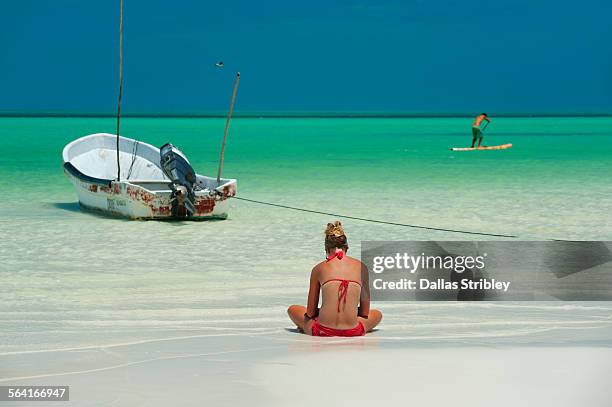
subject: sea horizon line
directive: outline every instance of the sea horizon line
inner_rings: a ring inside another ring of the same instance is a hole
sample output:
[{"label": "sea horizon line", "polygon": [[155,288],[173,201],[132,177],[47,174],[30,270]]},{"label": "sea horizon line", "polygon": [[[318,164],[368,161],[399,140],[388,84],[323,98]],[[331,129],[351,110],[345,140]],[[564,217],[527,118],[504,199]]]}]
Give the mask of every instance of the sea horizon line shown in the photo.
[{"label": "sea horizon line", "polygon": [[[455,112],[450,113],[440,112],[370,112],[350,111],[336,112],[314,111],[293,111],[289,112],[273,111],[248,111],[244,112],[235,112],[232,118],[457,118],[474,117],[477,113]],[[30,112],[22,111],[0,111],[0,118],[114,118],[117,114],[101,112],[37,111]],[[612,113],[593,112],[499,112],[493,112],[488,115],[494,117],[520,118],[603,117],[612,117]],[[218,112],[188,113],[172,112],[125,112],[120,117],[129,118],[226,118],[228,113]]]}]

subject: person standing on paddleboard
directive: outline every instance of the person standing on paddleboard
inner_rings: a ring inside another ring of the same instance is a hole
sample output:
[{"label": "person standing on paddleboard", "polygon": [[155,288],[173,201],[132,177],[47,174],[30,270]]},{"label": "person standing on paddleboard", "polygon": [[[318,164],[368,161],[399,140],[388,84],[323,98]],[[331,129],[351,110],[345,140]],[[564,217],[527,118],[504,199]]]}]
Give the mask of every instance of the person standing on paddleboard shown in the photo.
[{"label": "person standing on paddleboard", "polygon": [[[482,113],[476,117],[472,125],[472,134],[473,136],[471,148],[474,148],[475,143],[478,138],[478,148],[480,148],[483,138],[483,133],[481,127],[480,127],[483,121],[490,123],[490,119],[488,118],[486,113]],[[485,127],[486,129],[486,124]]]}]

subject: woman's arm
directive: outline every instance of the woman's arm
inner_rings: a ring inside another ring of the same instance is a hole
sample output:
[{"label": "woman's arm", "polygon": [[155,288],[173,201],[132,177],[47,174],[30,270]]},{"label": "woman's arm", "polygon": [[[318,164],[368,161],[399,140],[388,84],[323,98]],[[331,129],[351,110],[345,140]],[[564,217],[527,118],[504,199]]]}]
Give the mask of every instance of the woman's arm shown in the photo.
[{"label": "woman's arm", "polygon": [[368,270],[365,264],[361,263],[361,281],[362,285],[361,287],[360,304],[358,310],[358,316],[367,319],[369,315],[370,309],[370,300],[369,277]]},{"label": "woman's arm", "polygon": [[306,313],[306,317],[311,318],[315,318],[318,314],[318,308],[320,289],[320,285],[318,277],[318,273],[316,267],[311,271],[310,284],[307,304]]}]

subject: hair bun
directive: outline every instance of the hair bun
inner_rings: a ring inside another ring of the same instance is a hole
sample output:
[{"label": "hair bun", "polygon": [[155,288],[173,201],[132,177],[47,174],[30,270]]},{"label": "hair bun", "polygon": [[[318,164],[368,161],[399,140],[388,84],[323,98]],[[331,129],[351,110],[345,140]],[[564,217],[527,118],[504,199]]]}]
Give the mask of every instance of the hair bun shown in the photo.
[{"label": "hair bun", "polygon": [[326,237],[340,237],[345,235],[345,234],[344,230],[340,221],[336,221],[333,223],[328,223],[325,232]]}]

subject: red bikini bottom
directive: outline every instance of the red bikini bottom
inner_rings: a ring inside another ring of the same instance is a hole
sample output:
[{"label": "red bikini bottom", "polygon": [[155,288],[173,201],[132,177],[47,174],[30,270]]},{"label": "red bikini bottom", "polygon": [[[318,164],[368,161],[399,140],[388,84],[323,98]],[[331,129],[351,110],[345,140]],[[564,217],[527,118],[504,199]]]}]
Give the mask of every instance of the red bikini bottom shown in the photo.
[{"label": "red bikini bottom", "polygon": [[342,337],[346,337],[361,336],[365,335],[365,328],[360,320],[355,328],[347,329],[340,329],[330,328],[319,324],[317,319],[315,319],[312,328],[312,336],[331,337],[335,336]]}]

